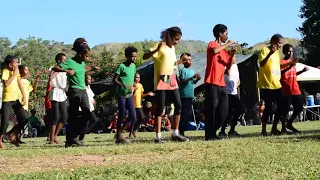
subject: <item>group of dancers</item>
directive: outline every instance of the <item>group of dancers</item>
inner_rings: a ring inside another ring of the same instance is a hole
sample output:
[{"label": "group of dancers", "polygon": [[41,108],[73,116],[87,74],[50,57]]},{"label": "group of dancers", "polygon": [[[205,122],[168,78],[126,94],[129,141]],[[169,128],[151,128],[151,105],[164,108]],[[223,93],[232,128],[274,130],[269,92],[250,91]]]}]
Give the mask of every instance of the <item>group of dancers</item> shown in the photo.
[{"label": "group of dancers", "polygon": [[[177,61],[175,47],[179,42],[182,36],[182,31],[177,27],[171,27],[161,32],[161,41],[156,43],[150,50],[144,53],[143,58],[145,60],[152,58],[154,62],[154,92],[145,92],[140,81],[140,74],[136,72],[135,60],[138,52],[136,48],[131,46],[125,49],[126,60],[117,67],[113,81],[117,85],[118,107],[119,113],[117,122],[116,143],[130,143],[130,138],[135,138],[138,130],[145,119],[141,104],[142,98],[149,96],[155,96],[156,109],[155,118],[155,130],[156,134],[155,143],[166,143],[161,134],[161,120],[167,101],[174,103],[174,114],[171,139],[175,141],[189,141],[185,134],[187,124],[191,117],[194,94],[194,86],[202,77],[192,70],[192,58],[190,53],[183,53]],[[46,108],[50,123],[49,143],[60,143],[57,138],[62,127],[67,122],[65,147],[80,146],[85,145],[83,141],[86,133],[97,121],[94,111],[94,95],[90,87],[91,80],[90,71],[99,70],[99,68],[86,66],[91,51],[87,41],[83,38],[77,38],[72,46],[77,55],[68,59],[64,53],[57,54],[55,60],[57,65],[51,68],[46,97]],[[228,136],[239,135],[235,130],[237,121],[241,114],[241,105],[237,90],[240,84],[239,73],[236,62],[235,54],[238,48],[234,41],[228,39],[228,31],[226,26],[218,23],[213,29],[214,40],[209,43],[207,49],[207,65],[204,79],[205,95],[205,140],[209,141],[218,139],[226,135],[225,130],[228,122],[231,126]],[[269,46],[262,49],[258,58],[259,70],[258,84],[265,101],[265,108],[262,118],[262,135],[267,135],[266,128],[266,123],[272,112],[272,103],[276,102],[278,105],[271,134],[276,135],[287,132],[287,128],[296,133],[301,132],[293,127],[292,122],[301,111],[303,102],[296,78],[298,74],[308,71],[307,67],[298,73],[295,68],[298,59],[293,57],[293,47],[288,44],[284,45],[283,50],[285,58],[281,60],[279,51],[283,42],[283,38],[279,33],[271,37]],[[4,148],[3,138],[7,137],[8,142],[19,145],[19,135],[28,121],[27,115],[29,96],[30,92],[35,91],[39,78],[37,77],[33,87],[27,79],[30,75],[27,67],[23,65],[19,66],[17,57],[8,55],[2,65],[3,100],[1,112],[0,141],[0,148]],[[17,117],[18,123],[7,133],[9,114],[12,107]],[[287,120],[289,109],[292,103],[294,107],[294,114]],[[129,138],[125,137],[122,132],[130,126]],[[281,119],[282,125],[282,131],[277,130],[277,125]],[[127,110],[129,114],[128,120],[124,122]],[[179,68],[179,64],[183,64],[183,68]],[[216,132],[221,128],[218,136]],[[77,118],[81,112],[81,118]],[[69,111],[68,106],[67,99],[69,103]]]}]

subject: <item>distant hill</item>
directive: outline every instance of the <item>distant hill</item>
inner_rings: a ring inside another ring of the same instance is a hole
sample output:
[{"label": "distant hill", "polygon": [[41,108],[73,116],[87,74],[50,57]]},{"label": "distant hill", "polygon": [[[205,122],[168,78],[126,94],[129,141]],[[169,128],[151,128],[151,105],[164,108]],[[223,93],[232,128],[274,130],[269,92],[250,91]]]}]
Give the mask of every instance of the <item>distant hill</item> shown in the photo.
[{"label": "distant hill", "polygon": [[[207,47],[207,45],[208,43],[203,41],[197,40],[185,40],[180,42],[177,48],[178,52],[185,52],[194,53],[205,52]],[[103,44],[95,46],[94,49],[98,51],[103,49],[105,47],[112,52],[116,52],[120,50],[129,43],[105,43],[107,44]],[[299,47],[300,42],[299,39],[291,38],[284,38],[284,44],[288,43],[293,45],[297,54],[300,54],[301,52],[301,47]],[[270,40],[267,40],[263,42],[260,42],[252,46],[252,52],[259,50],[266,46],[269,41]]]},{"label": "distant hill", "polygon": [[[177,48],[179,52],[186,52],[193,53],[204,52],[206,51],[207,43],[203,41],[197,40],[184,40],[180,42]],[[98,51],[103,49],[105,47],[112,52],[116,52],[121,49],[129,43],[105,43],[107,44],[103,44],[95,46],[94,49]]]},{"label": "distant hill", "polygon": [[[299,39],[291,38],[284,38],[284,40],[283,44],[291,44],[295,47],[299,46],[300,42],[300,40]],[[266,46],[267,44],[268,42],[269,44],[269,40],[267,40],[263,42],[260,42],[254,45],[253,47],[253,51],[259,50]]]}]

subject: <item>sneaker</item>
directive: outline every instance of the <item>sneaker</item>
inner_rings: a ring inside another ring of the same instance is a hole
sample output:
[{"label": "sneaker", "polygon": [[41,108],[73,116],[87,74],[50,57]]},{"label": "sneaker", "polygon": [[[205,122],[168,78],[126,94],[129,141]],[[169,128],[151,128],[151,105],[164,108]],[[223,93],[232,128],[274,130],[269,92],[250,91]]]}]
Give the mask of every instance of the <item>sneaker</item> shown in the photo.
[{"label": "sneaker", "polygon": [[281,133],[278,129],[274,128],[276,129],[272,129],[270,134],[273,135],[281,135]]},{"label": "sneaker", "polygon": [[189,139],[185,137],[180,135],[180,134],[176,135],[172,135],[171,137],[172,141],[184,142],[189,141]]},{"label": "sneaker", "polygon": [[24,142],[19,139],[15,140],[20,144],[25,144],[25,142]]},{"label": "sneaker", "polygon": [[[224,138],[223,136],[222,138],[219,134],[219,136],[215,135],[212,137],[216,140],[220,140]],[[225,137],[227,137],[226,135]]]},{"label": "sneaker", "polygon": [[122,135],[118,135],[120,136],[116,139],[115,143],[118,144],[129,144],[132,142],[123,136]]},{"label": "sneaker", "polygon": [[205,137],[205,141],[214,141],[217,140],[213,137]]},{"label": "sneaker", "polygon": [[262,131],[261,134],[261,135],[265,137],[268,136],[267,132],[266,131]]},{"label": "sneaker", "polygon": [[229,131],[228,134],[228,136],[240,136],[240,134],[235,131]]},{"label": "sneaker", "polygon": [[161,138],[156,138],[154,141],[154,143],[158,144],[162,144],[167,143]]},{"label": "sneaker", "polygon": [[74,142],[70,142],[66,141],[65,146],[65,148],[74,147],[86,146],[88,146],[84,144],[77,140],[72,141]]},{"label": "sneaker", "polygon": [[285,128],[283,129],[282,127],[281,132],[281,134],[286,135],[284,134],[289,134],[287,130]]},{"label": "sneaker", "polygon": [[300,131],[295,128],[294,128],[292,124],[288,124],[287,123],[286,128],[295,133],[301,134],[300,133],[302,132]]},{"label": "sneaker", "polygon": [[223,138],[228,136],[226,134],[226,133],[221,131],[221,133],[220,131],[218,135]]}]

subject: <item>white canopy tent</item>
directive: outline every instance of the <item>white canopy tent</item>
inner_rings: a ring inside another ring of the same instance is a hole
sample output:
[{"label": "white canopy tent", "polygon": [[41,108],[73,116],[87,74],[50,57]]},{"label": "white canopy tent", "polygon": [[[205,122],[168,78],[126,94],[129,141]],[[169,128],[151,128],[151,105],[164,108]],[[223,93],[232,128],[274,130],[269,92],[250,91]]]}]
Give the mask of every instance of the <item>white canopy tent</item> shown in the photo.
[{"label": "white canopy tent", "polygon": [[297,62],[296,67],[297,72],[302,70],[303,68],[308,67],[309,70],[303,73],[298,76],[297,75],[297,80],[300,81],[316,81],[320,80],[320,69],[314,67],[308,66],[304,64],[300,63],[298,63]]}]

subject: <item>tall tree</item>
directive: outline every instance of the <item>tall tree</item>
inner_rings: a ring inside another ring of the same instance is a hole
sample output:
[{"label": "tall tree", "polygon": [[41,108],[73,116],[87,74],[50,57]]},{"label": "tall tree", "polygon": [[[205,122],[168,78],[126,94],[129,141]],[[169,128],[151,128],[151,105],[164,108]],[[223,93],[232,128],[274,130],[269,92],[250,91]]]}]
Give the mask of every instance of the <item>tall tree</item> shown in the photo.
[{"label": "tall tree", "polygon": [[303,4],[300,9],[300,12],[299,17],[305,20],[302,24],[302,26],[297,29],[301,34],[302,35],[302,39],[301,43],[302,47],[306,49],[307,50],[306,55],[306,63],[309,65],[314,66],[318,66],[320,65],[320,61],[318,59],[320,56],[320,50],[319,52],[320,46],[320,1],[318,0],[302,0]]}]

